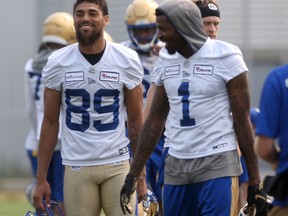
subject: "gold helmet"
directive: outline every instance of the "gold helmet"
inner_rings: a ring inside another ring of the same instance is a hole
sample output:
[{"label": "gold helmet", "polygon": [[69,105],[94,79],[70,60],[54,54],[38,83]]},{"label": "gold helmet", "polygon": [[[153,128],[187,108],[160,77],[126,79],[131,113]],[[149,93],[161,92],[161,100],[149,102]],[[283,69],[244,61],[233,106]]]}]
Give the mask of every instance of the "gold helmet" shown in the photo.
[{"label": "gold helmet", "polygon": [[[127,26],[128,33],[130,38],[139,50],[145,52],[149,51],[152,45],[153,45],[158,42],[157,41],[158,30],[156,24],[156,19],[155,10],[158,6],[158,4],[153,0],[134,0],[128,7],[125,14],[125,22]],[[152,30],[150,35],[143,37],[145,36],[142,36],[138,35],[134,32],[143,30],[144,29],[148,29]]]},{"label": "gold helmet", "polygon": [[155,196],[150,188],[148,188],[145,196],[142,200],[138,205],[138,216],[154,216],[158,215],[159,211],[159,207],[158,202],[156,196]]},{"label": "gold helmet", "polygon": [[73,17],[69,13],[63,12],[56,12],[47,17],[43,25],[43,31],[42,42],[45,43],[55,43],[63,45],[66,45],[71,44],[76,42],[76,37],[75,33]]},{"label": "gold helmet", "polygon": [[104,32],[104,39],[110,42],[113,42],[113,39],[111,35],[105,31]]}]

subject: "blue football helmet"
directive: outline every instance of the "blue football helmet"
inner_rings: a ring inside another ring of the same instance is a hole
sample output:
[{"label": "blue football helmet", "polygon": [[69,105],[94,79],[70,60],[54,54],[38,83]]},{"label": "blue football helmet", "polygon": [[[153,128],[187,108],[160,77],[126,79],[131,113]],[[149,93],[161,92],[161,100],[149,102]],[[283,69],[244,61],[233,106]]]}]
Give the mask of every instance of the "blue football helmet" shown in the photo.
[{"label": "blue football helmet", "polygon": [[43,203],[45,210],[44,212],[37,212],[29,211],[23,215],[26,216],[64,216],[63,212],[62,212],[60,207],[58,203],[52,200],[50,202],[51,207],[49,209],[47,206],[45,201],[43,201]]}]

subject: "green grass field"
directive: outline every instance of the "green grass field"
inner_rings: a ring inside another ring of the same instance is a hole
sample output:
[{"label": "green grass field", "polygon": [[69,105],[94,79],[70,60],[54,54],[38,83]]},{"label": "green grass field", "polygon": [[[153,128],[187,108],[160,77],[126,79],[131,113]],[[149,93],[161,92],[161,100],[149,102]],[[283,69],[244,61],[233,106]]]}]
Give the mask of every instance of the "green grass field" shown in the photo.
[{"label": "green grass field", "polygon": [[[14,191],[8,190],[10,191],[0,191],[0,216],[22,216],[27,212],[30,210],[32,210],[33,212],[33,207],[30,205],[26,199],[25,195],[24,190],[12,190]],[[102,211],[101,216],[105,216],[105,215]]]},{"label": "green grass field", "polygon": [[6,191],[1,190],[0,193],[0,216],[23,216],[27,211],[32,210],[33,210],[33,208],[28,202],[26,199],[25,195],[24,190],[4,190]]}]

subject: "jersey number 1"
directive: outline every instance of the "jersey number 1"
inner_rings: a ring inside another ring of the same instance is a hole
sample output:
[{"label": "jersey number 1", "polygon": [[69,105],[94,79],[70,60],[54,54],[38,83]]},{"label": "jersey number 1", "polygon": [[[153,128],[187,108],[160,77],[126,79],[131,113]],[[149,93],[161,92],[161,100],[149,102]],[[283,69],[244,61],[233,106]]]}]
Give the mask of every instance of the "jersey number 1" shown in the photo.
[{"label": "jersey number 1", "polygon": [[189,113],[189,82],[182,82],[178,89],[178,95],[181,96],[182,96],[182,114],[183,118],[181,119],[180,120],[180,125],[185,127],[186,126],[194,126],[195,124],[195,120],[194,118],[190,118]]}]

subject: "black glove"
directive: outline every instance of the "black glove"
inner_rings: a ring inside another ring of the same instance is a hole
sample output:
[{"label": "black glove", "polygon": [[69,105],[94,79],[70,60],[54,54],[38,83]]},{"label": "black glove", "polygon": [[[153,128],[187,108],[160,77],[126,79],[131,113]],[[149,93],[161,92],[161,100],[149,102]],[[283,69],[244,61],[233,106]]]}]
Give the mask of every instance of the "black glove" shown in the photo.
[{"label": "black glove", "polygon": [[133,209],[129,202],[135,190],[136,186],[136,185],[138,178],[130,174],[129,173],[126,177],[125,181],[120,193],[120,204],[123,212],[125,215],[127,210],[131,215],[133,213]]},{"label": "black glove", "polygon": [[247,199],[249,212],[252,212],[256,207],[256,216],[259,216],[266,215],[266,210],[265,208],[267,200],[267,195],[263,188],[262,184],[258,184],[260,185],[252,186],[248,186],[248,195]]}]

